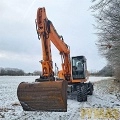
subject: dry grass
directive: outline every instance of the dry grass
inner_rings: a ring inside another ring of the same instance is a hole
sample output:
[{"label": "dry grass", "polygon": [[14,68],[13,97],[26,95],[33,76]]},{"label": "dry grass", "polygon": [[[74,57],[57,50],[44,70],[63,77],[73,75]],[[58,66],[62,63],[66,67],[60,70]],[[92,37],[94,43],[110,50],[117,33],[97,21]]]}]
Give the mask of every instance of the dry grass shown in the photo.
[{"label": "dry grass", "polygon": [[102,87],[102,88],[104,92],[105,93],[112,94],[116,96],[119,101],[120,101],[120,83],[111,78],[109,79],[108,79],[96,82],[95,85],[96,85],[98,90],[101,89],[100,87]]}]

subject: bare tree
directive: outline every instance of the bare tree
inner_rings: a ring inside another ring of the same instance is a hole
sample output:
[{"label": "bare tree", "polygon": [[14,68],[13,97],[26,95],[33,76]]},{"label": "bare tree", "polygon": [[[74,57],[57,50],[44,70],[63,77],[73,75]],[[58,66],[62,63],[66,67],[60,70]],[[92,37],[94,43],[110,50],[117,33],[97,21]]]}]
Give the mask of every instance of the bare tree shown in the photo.
[{"label": "bare tree", "polygon": [[98,12],[94,15],[96,19],[97,25],[94,27],[97,29],[98,43],[97,43],[100,54],[104,56],[112,66],[113,69],[115,74],[116,78],[120,80],[120,72],[119,74],[120,68],[120,0],[102,0],[98,1],[99,0],[93,0],[94,3],[95,1],[99,2],[93,6],[92,7],[93,10]]}]

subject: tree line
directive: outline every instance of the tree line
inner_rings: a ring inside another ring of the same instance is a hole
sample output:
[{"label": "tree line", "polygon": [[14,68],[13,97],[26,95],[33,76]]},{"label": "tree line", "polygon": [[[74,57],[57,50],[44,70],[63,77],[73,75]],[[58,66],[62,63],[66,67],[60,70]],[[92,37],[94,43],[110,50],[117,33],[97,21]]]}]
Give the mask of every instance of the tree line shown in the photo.
[{"label": "tree line", "polygon": [[95,76],[101,76],[106,77],[110,77],[114,76],[114,72],[111,65],[106,65],[106,66],[101,69],[102,70],[96,71],[90,71],[90,75]]},{"label": "tree line", "polygon": [[112,69],[115,77],[120,81],[120,48],[120,0],[93,0],[93,1],[95,4],[91,7],[94,12],[95,12],[94,15],[96,22],[95,28],[97,29],[97,33],[98,39],[97,43],[98,49],[101,55],[107,59],[109,65],[110,64],[112,67]]},{"label": "tree line", "polygon": [[[43,73],[40,71],[36,70],[33,72],[29,72],[27,73],[20,69],[16,68],[0,68],[0,76],[7,76],[5,75],[14,76],[39,76]],[[104,67],[99,71],[92,71],[88,72],[91,74],[89,75],[100,76],[113,76],[114,72],[113,73],[112,66],[110,65],[108,65]]]},{"label": "tree line", "polygon": [[8,75],[11,76],[23,76],[25,74],[23,70],[19,69],[11,69],[1,68],[0,72],[0,76]]},{"label": "tree line", "polygon": [[23,76],[34,75],[38,75],[38,77],[41,73],[42,72],[35,70],[37,71],[27,73],[20,69],[16,68],[1,68],[0,71],[0,76],[7,76],[5,75],[12,76]]}]

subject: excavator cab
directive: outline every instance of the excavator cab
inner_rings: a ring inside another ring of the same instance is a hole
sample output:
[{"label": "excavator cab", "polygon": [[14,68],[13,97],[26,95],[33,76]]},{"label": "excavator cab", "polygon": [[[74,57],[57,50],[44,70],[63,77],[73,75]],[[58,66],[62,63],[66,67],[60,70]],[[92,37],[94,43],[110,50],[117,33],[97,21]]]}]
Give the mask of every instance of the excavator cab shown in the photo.
[{"label": "excavator cab", "polygon": [[86,77],[87,66],[86,65],[86,58],[83,56],[74,56],[76,57],[72,57],[72,62],[71,60],[72,64],[72,76],[73,80],[78,79],[85,79]]}]

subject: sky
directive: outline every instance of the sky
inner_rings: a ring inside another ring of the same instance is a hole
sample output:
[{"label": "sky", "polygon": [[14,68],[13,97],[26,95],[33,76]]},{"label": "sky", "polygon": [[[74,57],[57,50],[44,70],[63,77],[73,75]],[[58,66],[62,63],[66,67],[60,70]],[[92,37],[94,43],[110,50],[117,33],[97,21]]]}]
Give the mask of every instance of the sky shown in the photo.
[{"label": "sky", "polygon": [[[75,0],[77,1],[69,0],[0,0],[0,67],[6,68],[7,67],[23,69],[26,72],[32,72],[36,70],[41,70],[41,65],[38,61],[42,60],[42,49],[41,42],[38,38],[36,31],[35,24],[36,15],[38,7],[45,7],[47,16],[49,20],[51,20],[59,35],[62,35],[64,39],[65,43],[67,43],[70,47],[70,56],[76,56],[83,55],[87,58],[87,62],[88,70],[91,71],[99,70],[103,68],[106,64],[107,63],[105,59],[101,57],[95,44],[97,41],[97,36],[94,34],[96,31],[93,26],[94,23],[95,25],[95,20],[93,16],[92,17],[93,14],[89,8],[92,5],[91,0]],[[59,52],[52,44],[52,53],[53,63],[57,63],[57,65],[60,69],[61,63],[61,58],[59,54]]]}]

